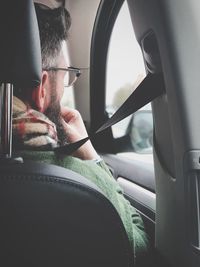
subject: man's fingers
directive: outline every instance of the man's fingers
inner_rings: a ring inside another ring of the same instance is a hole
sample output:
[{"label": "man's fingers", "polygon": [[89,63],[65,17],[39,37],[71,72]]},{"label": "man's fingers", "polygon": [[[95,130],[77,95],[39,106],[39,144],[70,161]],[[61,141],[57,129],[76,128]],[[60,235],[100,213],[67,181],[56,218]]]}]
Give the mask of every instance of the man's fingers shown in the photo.
[{"label": "man's fingers", "polygon": [[80,114],[77,110],[66,107],[62,107],[61,110],[61,114],[64,120],[69,123],[69,122],[73,122],[79,120],[81,118]]},{"label": "man's fingers", "polygon": [[61,115],[66,122],[71,120],[72,114],[73,114],[73,110],[67,107],[61,107]]}]

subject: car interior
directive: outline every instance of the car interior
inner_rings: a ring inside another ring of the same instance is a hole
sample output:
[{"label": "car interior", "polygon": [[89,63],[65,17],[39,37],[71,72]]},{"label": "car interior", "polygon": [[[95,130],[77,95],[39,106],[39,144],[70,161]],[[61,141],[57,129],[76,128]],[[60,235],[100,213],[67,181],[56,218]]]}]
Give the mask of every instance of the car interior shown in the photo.
[{"label": "car interior", "polygon": [[[200,94],[199,86],[200,82],[198,53],[200,55],[200,1],[158,0],[41,0],[52,8],[63,4],[69,10],[72,20],[67,47],[70,64],[81,69],[82,74],[75,85],[64,94],[63,105],[71,105],[80,111],[95,148],[107,164],[112,174],[124,191],[124,195],[142,216],[150,242],[149,256],[144,260],[144,266],[169,267],[174,266],[195,267],[200,265],[200,201],[199,197],[200,143],[200,124],[198,115]],[[85,178],[69,170],[60,167],[39,162],[27,161],[12,151],[12,95],[16,85],[30,87],[40,83],[41,69],[41,56],[39,35],[33,0],[2,1],[0,12],[0,30],[2,38],[0,45],[0,100],[1,119],[0,166],[0,218],[1,254],[0,261],[2,266],[119,266],[135,266],[134,259],[124,227],[118,214],[101,190]],[[141,109],[134,110],[134,114],[99,133],[94,134],[115,112],[132,92],[139,91],[145,80],[148,85],[140,101],[145,103],[144,98],[151,99],[151,103]],[[131,85],[125,76],[125,85],[115,85],[114,81],[129,72],[132,80]],[[131,57],[134,45],[128,38],[135,37],[135,43],[140,54],[140,60],[135,54]],[[117,37],[116,28],[125,9],[127,13],[121,20],[121,32]],[[137,64],[136,68],[123,61],[126,56],[131,63]],[[139,75],[135,73],[140,67],[139,60],[143,63]],[[152,96],[156,86],[159,90],[159,94]],[[154,85],[148,79],[149,75],[155,79]],[[128,16],[130,29],[124,22]],[[119,47],[121,40],[128,46]],[[111,67],[110,58],[113,52],[113,62]],[[111,82],[112,80],[114,89],[109,89]],[[112,42],[117,43],[116,48],[112,47]],[[113,72],[109,72],[110,65]]]}]

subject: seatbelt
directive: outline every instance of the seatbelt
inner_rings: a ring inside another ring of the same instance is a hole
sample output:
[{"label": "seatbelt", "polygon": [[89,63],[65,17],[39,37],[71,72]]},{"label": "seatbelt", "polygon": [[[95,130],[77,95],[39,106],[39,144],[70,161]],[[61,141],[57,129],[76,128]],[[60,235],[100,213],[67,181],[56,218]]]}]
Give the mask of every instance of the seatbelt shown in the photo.
[{"label": "seatbelt", "polygon": [[54,151],[61,154],[70,155],[90,139],[93,139],[96,134],[101,132],[134,113],[138,110],[158,97],[165,93],[165,88],[164,81],[162,73],[157,74],[153,74],[149,73],[139,85],[128,98],[119,108],[99,129],[92,133],[87,137],[73,143],[67,144],[63,146],[55,148]]}]

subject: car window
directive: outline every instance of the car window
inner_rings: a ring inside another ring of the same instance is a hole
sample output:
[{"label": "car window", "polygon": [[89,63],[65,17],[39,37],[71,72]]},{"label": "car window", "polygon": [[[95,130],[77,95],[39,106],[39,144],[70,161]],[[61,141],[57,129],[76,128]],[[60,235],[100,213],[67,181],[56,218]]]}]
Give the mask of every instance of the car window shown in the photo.
[{"label": "car window", "polygon": [[72,108],[75,108],[74,94],[74,90],[73,86],[72,86],[65,88],[65,89],[62,100],[61,99],[61,103],[64,107],[65,106]]},{"label": "car window", "polygon": [[[75,108],[75,103],[74,90],[74,86],[69,86],[71,87],[66,87],[64,90],[64,92],[61,102],[62,105],[65,106],[72,108]],[[65,47],[67,48],[63,51],[65,51],[65,55],[64,55],[67,59],[68,63],[69,61],[69,66],[71,66],[69,52],[68,47]]]},{"label": "car window", "polygon": [[[136,39],[132,25],[127,3],[125,1],[119,13],[114,26],[110,41],[107,62],[106,89],[106,110],[109,116],[111,116],[138,86],[141,81],[145,78],[146,74],[142,53],[139,45]],[[119,138],[129,134],[131,141],[129,150],[139,153],[152,153],[153,118],[152,120],[151,104],[148,104],[139,111],[113,126],[112,129],[114,138]]]}]

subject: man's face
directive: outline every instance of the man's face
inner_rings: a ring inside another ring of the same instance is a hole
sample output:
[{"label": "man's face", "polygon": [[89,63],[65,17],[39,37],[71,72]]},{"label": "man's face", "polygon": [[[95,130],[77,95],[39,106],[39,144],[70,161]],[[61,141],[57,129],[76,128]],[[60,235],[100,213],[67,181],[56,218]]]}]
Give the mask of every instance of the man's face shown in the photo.
[{"label": "man's face", "polygon": [[[61,143],[61,144],[65,142],[66,142],[66,137],[63,126],[62,121],[61,111],[61,107],[60,103],[64,92],[64,81],[66,73],[63,71],[59,71],[51,73],[50,74],[49,81],[49,85],[48,92],[50,101],[45,112],[45,115],[53,122],[54,122],[57,128],[58,138]],[[64,51],[63,52],[64,46],[59,57],[57,67],[60,68],[66,68],[68,67],[67,62]]]}]

